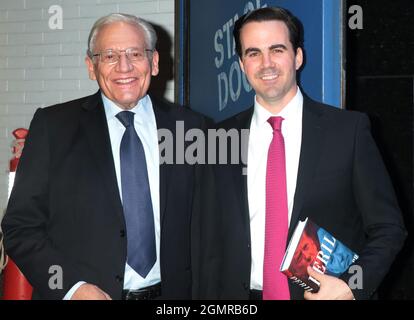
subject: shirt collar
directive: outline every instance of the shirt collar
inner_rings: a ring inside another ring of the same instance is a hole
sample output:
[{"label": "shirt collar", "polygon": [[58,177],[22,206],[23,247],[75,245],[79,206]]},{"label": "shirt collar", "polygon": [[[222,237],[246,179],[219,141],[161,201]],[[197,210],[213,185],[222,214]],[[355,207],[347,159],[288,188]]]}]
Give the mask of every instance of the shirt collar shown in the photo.
[{"label": "shirt collar", "polygon": [[257,97],[255,96],[254,112],[253,114],[252,121],[256,127],[259,127],[265,123],[266,123],[270,116],[281,116],[286,120],[291,119],[296,116],[298,112],[302,111],[303,101],[303,96],[299,87],[297,87],[297,91],[295,95],[287,105],[277,114],[273,114],[262,106],[258,101],[257,103]]},{"label": "shirt collar", "polygon": [[[139,100],[137,104],[133,108],[129,110],[137,115],[134,119],[134,121],[138,121],[140,124],[144,123],[144,119],[148,119],[151,114],[152,104],[150,99],[148,95],[146,95]],[[102,93],[101,94],[107,120],[108,121],[115,117],[118,113],[125,110],[116,105],[113,101],[108,98]]]}]

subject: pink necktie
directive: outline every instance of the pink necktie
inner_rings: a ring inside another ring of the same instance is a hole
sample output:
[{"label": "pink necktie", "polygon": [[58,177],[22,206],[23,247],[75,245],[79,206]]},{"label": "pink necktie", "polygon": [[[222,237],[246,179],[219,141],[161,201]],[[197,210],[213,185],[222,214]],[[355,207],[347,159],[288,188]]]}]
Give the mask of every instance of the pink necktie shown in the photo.
[{"label": "pink necktie", "polygon": [[263,300],[289,300],[290,296],[287,277],[279,271],[280,265],[284,255],[288,231],[288,213],[287,198],[286,177],[285,154],[284,138],[281,131],[282,117],[270,117],[268,120],[273,129],[273,136],[268,153],[266,179],[266,209],[265,232],[264,266],[263,273]]}]

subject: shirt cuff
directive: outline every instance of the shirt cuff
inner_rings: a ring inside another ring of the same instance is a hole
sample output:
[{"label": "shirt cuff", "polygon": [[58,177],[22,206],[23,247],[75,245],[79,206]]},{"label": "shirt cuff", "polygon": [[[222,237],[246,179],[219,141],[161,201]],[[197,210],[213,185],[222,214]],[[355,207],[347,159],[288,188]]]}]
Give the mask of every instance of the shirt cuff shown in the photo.
[{"label": "shirt cuff", "polygon": [[76,290],[82,285],[86,283],[85,281],[80,281],[76,283],[66,294],[63,298],[63,300],[71,300],[72,297]]}]

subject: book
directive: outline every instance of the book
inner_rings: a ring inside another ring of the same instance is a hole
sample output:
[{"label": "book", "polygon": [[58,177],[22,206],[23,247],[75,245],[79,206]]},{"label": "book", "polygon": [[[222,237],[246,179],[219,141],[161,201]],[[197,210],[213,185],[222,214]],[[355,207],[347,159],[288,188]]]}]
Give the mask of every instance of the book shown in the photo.
[{"label": "book", "polygon": [[286,275],[292,282],[302,287],[305,291],[314,292],[318,291],[320,285],[318,281],[308,275],[307,266],[311,266],[317,272],[337,277],[341,275],[357,260],[359,256],[331,234],[307,218],[303,221],[300,221],[296,227],[288,246],[280,267],[280,271]]}]

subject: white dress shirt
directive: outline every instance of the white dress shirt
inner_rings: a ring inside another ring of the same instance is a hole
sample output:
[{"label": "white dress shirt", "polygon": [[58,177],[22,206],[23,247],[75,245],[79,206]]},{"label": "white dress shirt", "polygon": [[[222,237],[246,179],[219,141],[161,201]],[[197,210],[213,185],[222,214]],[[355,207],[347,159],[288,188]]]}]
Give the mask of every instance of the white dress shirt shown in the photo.
[{"label": "white dress shirt", "polygon": [[284,118],[282,125],[282,132],[285,144],[286,170],[288,205],[288,220],[290,224],[296,185],[301,145],[302,129],[303,96],[298,88],[295,96],[282,110],[279,114],[272,114],[257,102],[255,97],[254,111],[250,127],[248,150],[247,182],[251,237],[251,276],[250,289],[262,290],[263,278],[264,246],[265,238],[266,178],[267,157],[269,148],[273,135],[273,129],[267,121],[270,116],[280,116]]},{"label": "white dress shirt", "polygon": [[[125,266],[124,283],[123,285],[124,289],[138,289],[156,284],[161,281],[160,266],[160,204],[159,193],[159,153],[157,128],[155,116],[150,98],[147,95],[138,101],[138,105],[128,111],[135,112],[134,121],[135,129],[143,145],[146,159],[153,211],[154,215],[154,220],[156,243],[156,255],[157,259],[153,267],[144,279],[127,264]],[[120,168],[120,146],[122,137],[125,131],[125,126],[115,117],[118,113],[125,110],[122,109],[102,94],[103,101],[108,127],[119,192],[122,201],[122,190]],[[65,295],[64,299],[70,299],[74,292],[84,283],[83,279],[79,279],[80,281]]]}]

